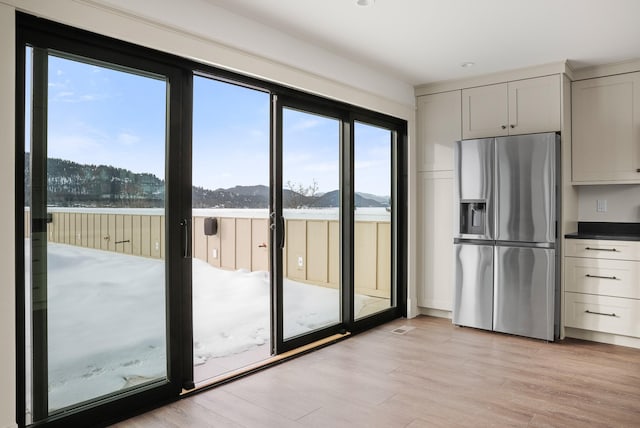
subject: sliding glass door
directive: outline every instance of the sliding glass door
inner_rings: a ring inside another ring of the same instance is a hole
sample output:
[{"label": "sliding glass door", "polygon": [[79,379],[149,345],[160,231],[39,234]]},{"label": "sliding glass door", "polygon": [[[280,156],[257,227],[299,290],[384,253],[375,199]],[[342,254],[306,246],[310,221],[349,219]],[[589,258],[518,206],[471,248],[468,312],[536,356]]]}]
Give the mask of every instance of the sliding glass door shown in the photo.
[{"label": "sliding glass door", "polygon": [[272,214],[275,245],[273,249],[274,317],[276,351],[281,352],[338,334],[360,330],[400,315],[397,264],[399,226],[395,207],[402,205],[398,190],[401,183],[395,163],[401,150],[401,128],[398,124],[373,116],[350,114],[310,99],[277,96],[274,110],[275,124],[273,156],[274,208]]},{"label": "sliding glass door", "polygon": [[281,159],[282,195],[283,242],[281,298],[282,302],[282,340],[286,341],[342,323],[341,302],[340,257],[340,173],[341,121],[336,118],[288,107],[281,109],[282,121],[282,155]]},{"label": "sliding glass door", "polygon": [[193,86],[192,191],[193,255],[192,259],[194,372],[196,385],[216,377],[224,376],[265,360],[272,356],[271,299],[269,225],[270,185],[270,94],[266,92],[196,74]]},{"label": "sliding glass door", "polygon": [[392,205],[393,186],[392,163],[393,134],[391,130],[357,121],[354,127],[354,206],[353,210],[354,220],[354,287],[356,296],[354,300],[354,315],[356,320],[388,309],[396,305],[392,269]]},{"label": "sliding glass door", "polygon": [[24,110],[25,121],[22,148],[24,183],[24,235],[21,242],[24,260],[22,289],[24,322],[24,420],[25,424],[56,420],[71,415],[68,424],[87,424],[80,409],[95,409],[93,414],[107,417],[114,407],[125,408],[126,397],[146,397],[152,402],[178,393],[182,376],[179,369],[181,342],[177,339],[177,289],[170,284],[180,269],[179,227],[169,227],[169,205],[176,205],[176,192],[170,190],[168,171],[169,142],[176,134],[169,108],[171,97],[178,97],[179,87],[170,88],[177,75],[160,66],[156,71],[146,63],[119,56],[117,64],[101,57],[99,50],[53,49],[29,44],[19,56],[23,58]]},{"label": "sliding glass door", "polygon": [[107,423],[121,415],[179,397],[181,393],[242,374],[312,342],[334,340],[403,315],[404,171],[406,122],[388,116],[89,33],[18,14],[17,89],[17,147],[16,250],[19,425],[83,426]]}]

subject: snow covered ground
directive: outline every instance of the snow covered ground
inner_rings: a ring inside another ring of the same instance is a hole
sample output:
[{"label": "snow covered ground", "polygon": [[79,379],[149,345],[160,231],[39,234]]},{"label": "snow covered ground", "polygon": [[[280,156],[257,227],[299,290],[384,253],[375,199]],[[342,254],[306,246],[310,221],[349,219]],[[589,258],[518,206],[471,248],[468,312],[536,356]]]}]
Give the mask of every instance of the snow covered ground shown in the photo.
[{"label": "snow covered ground", "polygon": [[[151,380],[164,377],[166,373],[165,270],[163,261],[59,244],[50,243],[48,249],[48,293],[49,401],[51,409],[60,408]],[[194,364],[198,365],[219,357],[224,358],[270,344],[270,295],[268,274],[264,272],[232,271],[220,270],[198,259],[193,259],[194,330]],[[289,338],[339,321],[339,290],[284,280],[284,336]],[[356,313],[372,299],[358,294],[356,298]],[[26,284],[31,283],[28,271]]]}]

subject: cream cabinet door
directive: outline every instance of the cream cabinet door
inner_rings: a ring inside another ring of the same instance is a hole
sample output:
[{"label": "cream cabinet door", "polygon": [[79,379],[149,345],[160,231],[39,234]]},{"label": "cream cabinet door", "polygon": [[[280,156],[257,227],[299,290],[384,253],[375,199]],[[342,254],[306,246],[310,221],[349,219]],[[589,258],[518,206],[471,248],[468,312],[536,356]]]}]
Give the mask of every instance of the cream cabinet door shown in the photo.
[{"label": "cream cabinet door", "polygon": [[637,315],[640,311],[640,300],[578,293],[565,292],[565,326],[569,327],[635,337],[640,337],[640,325]]},{"label": "cream cabinet door", "polygon": [[489,137],[504,136],[508,135],[508,87],[507,83],[498,84],[466,89],[462,89],[462,105],[463,109],[462,116],[463,127],[462,134],[464,139],[482,138]]},{"label": "cream cabinet door", "polygon": [[453,293],[453,221],[453,203],[454,183],[452,171],[431,173],[419,173],[419,209],[418,216],[419,230],[418,253],[418,306],[446,311],[452,311]]},{"label": "cream cabinet door", "polygon": [[574,239],[565,239],[565,256],[620,260],[625,260],[640,261],[640,242],[636,241],[608,240]]},{"label": "cream cabinet door", "polygon": [[572,179],[574,183],[640,183],[640,108],[634,105],[640,102],[640,73],[632,73],[572,82]]},{"label": "cream cabinet door", "polygon": [[509,135],[514,135],[545,132],[560,131],[560,118],[561,94],[560,75],[552,75],[543,77],[510,82],[508,86],[509,102]]},{"label": "cream cabinet door", "polygon": [[453,170],[453,150],[454,142],[461,139],[461,90],[448,92],[418,97],[417,113],[418,135],[418,144],[417,148],[418,160],[417,171]]}]

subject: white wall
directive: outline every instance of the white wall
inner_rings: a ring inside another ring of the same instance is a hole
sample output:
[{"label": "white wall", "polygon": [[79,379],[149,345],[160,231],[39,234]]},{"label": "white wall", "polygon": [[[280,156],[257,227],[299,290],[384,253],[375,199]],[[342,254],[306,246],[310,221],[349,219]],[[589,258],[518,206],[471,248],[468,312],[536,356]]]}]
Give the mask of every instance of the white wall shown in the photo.
[{"label": "white wall", "polygon": [[15,139],[14,135],[15,121],[14,109],[15,91],[15,22],[13,8],[0,4],[0,160],[0,197],[2,201],[0,205],[0,241],[4,248],[0,262],[0,423],[0,427],[15,427],[15,306],[14,287],[15,281],[14,222],[14,185]]},{"label": "white wall", "polygon": [[404,118],[410,116],[415,104],[413,87],[394,78],[317,47],[255,22],[226,11],[201,0],[153,0],[153,8],[144,0],[1,0],[0,3],[12,4],[19,10],[66,24],[242,73]]},{"label": "white wall", "polygon": [[[599,185],[597,186],[578,186],[579,190],[579,221],[590,222],[640,222],[640,185]],[[607,206],[607,212],[596,212],[597,200],[606,200]]]},{"label": "white wall", "polygon": [[[332,79],[380,96],[413,105],[414,101],[414,90],[412,86],[396,78],[355,62],[348,58],[341,57],[328,50],[292,37],[276,28],[270,27],[216,6],[205,0],[189,0],[185,8],[185,1],[165,0],[153,0],[154,7],[149,7],[149,0],[87,0],[93,4],[114,7],[132,14],[172,28],[177,28],[248,53],[280,62],[292,67],[321,76],[324,79]],[[233,68],[233,64],[218,62],[218,65],[228,68]],[[212,60],[205,55],[198,55],[195,59]],[[293,82],[280,81],[279,82],[290,86]]]},{"label": "white wall", "polygon": [[[14,225],[14,182],[15,66],[15,24],[14,9],[106,35],[276,82],[402,118],[408,121],[409,129],[410,153],[414,153],[415,115],[413,89],[399,81],[310,45],[306,45],[252,21],[221,12],[204,14],[199,19],[185,20],[184,12],[189,9],[184,3],[167,0],[155,0],[152,8],[147,1],[91,0],[0,0],[0,184],[0,198],[4,201],[0,206],[0,241],[6,250],[0,260],[0,346],[0,428],[15,426],[15,339],[14,286],[15,282]],[[413,208],[415,175],[410,161],[409,181],[410,213],[409,233],[410,245],[409,260],[413,260],[415,214]],[[249,52],[249,46],[263,37],[271,48],[268,58]],[[142,18],[104,6],[108,1],[113,4],[145,11],[148,15]],[[177,22],[189,26],[193,23],[194,32],[187,32],[163,22],[153,21],[166,16],[176,17]],[[192,0],[196,12],[203,12],[208,5],[200,0]],[[207,27],[225,29],[209,37],[203,34]],[[415,283],[412,262],[409,267],[409,284]],[[278,55],[285,62],[288,57],[289,65],[275,59]],[[411,286],[409,297],[416,293]],[[156,13],[168,9],[169,13]]]}]

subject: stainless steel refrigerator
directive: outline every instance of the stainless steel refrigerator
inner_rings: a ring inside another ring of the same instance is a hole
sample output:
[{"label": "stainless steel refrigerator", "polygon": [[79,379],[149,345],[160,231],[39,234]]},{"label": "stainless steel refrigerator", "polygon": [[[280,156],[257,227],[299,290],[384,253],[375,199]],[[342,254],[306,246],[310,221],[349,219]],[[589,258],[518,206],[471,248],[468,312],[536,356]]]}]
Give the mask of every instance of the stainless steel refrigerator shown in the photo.
[{"label": "stainless steel refrigerator", "polygon": [[454,324],[491,330],[552,341],[557,336],[558,310],[558,281],[557,226],[559,193],[557,183],[560,135],[553,133],[457,141],[455,145],[456,188],[455,203],[455,293],[453,315]]}]

